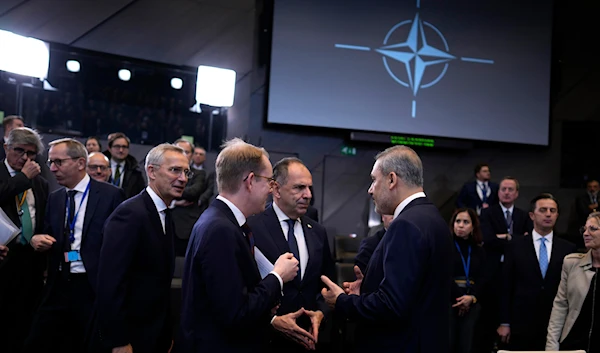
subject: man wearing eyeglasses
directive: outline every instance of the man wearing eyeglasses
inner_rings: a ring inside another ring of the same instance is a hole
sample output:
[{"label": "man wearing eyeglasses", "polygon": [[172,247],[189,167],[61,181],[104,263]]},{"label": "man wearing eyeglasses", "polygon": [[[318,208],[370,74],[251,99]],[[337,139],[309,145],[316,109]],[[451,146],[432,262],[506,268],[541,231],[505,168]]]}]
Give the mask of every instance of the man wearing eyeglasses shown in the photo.
[{"label": "man wearing eyeglasses", "polygon": [[98,319],[98,337],[97,348],[112,349],[112,353],[123,352],[167,352],[172,345],[171,312],[171,282],[174,270],[174,228],[171,211],[172,201],[181,198],[190,175],[189,162],[182,148],[169,144],[161,144],[150,150],[145,160],[145,168],[148,179],[148,186],[139,194],[131,198],[118,207],[104,225],[104,240],[99,265],[98,281],[102,284],[97,297]]},{"label": "man wearing eyeglasses", "polygon": [[0,164],[0,206],[12,222],[21,229],[21,233],[7,244],[0,243],[0,252],[6,257],[0,261],[0,311],[6,319],[0,321],[0,334],[3,352],[19,352],[29,331],[35,310],[42,291],[45,256],[35,252],[30,244],[33,234],[43,230],[49,184],[40,174],[40,165],[34,161],[39,151],[43,150],[40,136],[34,131],[28,128],[21,127],[12,129],[6,138],[3,147],[6,156]]},{"label": "man wearing eyeglasses", "polygon": [[125,134],[119,132],[111,134],[108,143],[108,150],[103,152],[110,160],[111,174],[109,182],[118,187],[120,187],[125,191],[125,195],[127,199],[139,194],[145,187],[145,183],[142,172],[138,166],[138,162],[133,156],[129,154],[130,140]]},{"label": "man wearing eyeglasses", "polygon": [[330,311],[320,294],[322,288],[321,275],[332,277],[335,271],[334,262],[332,258],[325,228],[313,220],[305,216],[312,197],[312,175],[300,159],[291,157],[283,159],[276,163],[273,169],[273,203],[263,212],[248,219],[248,223],[255,236],[257,247],[272,264],[285,252],[291,252],[300,263],[298,274],[294,280],[285,284],[281,304],[271,323],[276,332],[272,335],[270,352],[303,352],[316,349],[321,322]]},{"label": "man wearing eyeglasses", "polygon": [[41,305],[37,313],[25,346],[25,352],[84,352],[84,340],[89,328],[88,324],[92,314],[94,299],[98,287],[97,280],[98,264],[102,240],[102,227],[106,219],[124,199],[123,191],[107,183],[102,183],[90,178],[86,172],[87,150],[82,143],[74,139],[66,138],[49,142],[50,147],[47,164],[58,182],[63,187],[51,193],[48,198],[48,208],[43,232],[35,233],[30,244],[37,251],[49,254],[48,277]]},{"label": "man wearing eyeglasses", "polygon": [[101,182],[108,182],[111,175],[110,170],[110,163],[108,158],[103,154],[99,152],[94,152],[89,154],[88,158],[87,171],[90,176],[94,179]]}]

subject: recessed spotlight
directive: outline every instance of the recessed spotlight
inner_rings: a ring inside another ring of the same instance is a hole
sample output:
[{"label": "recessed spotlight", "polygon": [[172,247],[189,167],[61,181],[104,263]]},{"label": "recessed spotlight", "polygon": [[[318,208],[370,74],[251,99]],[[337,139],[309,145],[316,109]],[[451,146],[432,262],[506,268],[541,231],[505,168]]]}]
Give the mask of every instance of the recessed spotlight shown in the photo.
[{"label": "recessed spotlight", "polygon": [[66,67],[68,71],[73,72],[75,73],[80,71],[81,67],[80,63],[76,60],[70,60],[66,61]]},{"label": "recessed spotlight", "polygon": [[126,69],[120,69],[118,72],[118,77],[123,81],[128,81],[130,80],[132,75],[130,70]]},{"label": "recessed spotlight", "polygon": [[181,78],[175,77],[171,79],[171,86],[172,88],[177,90],[181,89],[183,85],[183,81]]}]

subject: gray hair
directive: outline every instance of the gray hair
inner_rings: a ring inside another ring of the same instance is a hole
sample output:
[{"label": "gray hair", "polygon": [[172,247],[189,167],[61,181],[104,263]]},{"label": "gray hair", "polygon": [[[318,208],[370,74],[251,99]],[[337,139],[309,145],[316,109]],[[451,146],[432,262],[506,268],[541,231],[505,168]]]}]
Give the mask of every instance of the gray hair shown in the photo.
[{"label": "gray hair", "polygon": [[288,173],[288,169],[290,165],[295,163],[303,165],[305,164],[298,158],[294,157],[287,157],[282,159],[275,164],[273,168],[273,179],[280,185],[284,185],[287,183]]},{"label": "gray hair", "polygon": [[406,146],[393,146],[377,154],[375,158],[379,163],[379,168],[383,175],[386,175],[393,172],[409,187],[423,187],[423,168],[422,161],[414,150]]},{"label": "gray hair", "polygon": [[264,155],[268,158],[268,154],[264,148],[260,148],[245,142],[239,138],[235,138],[226,142],[222,145],[223,149],[217,157],[215,165],[216,172],[217,186],[219,192],[225,192],[234,193],[238,191],[245,174],[252,172],[259,172],[264,166],[262,158]]},{"label": "gray hair", "polygon": [[24,145],[34,145],[38,154],[44,149],[44,145],[41,141],[41,136],[34,130],[26,127],[14,128],[16,129],[11,130],[5,142],[7,146],[11,146],[19,144]]},{"label": "gray hair", "polygon": [[164,159],[164,154],[170,151],[179,153],[185,156],[184,150],[182,148],[172,144],[167,143],[163,143],[156,146],[149,151],[146,157],[145,162],[145,170],[147,174],[148,165],[159,165],[163,163]]},{"label": "gray hair", "polygon": [[87,150],[83,144],[79,141],[75,139],[71,138],[62,138],[53,141],[49,143],[50,147],[63,143],[67,145],[67,155],[71,158],[75,159],[80,158],[84,158],[87,166],[88,153]]}]

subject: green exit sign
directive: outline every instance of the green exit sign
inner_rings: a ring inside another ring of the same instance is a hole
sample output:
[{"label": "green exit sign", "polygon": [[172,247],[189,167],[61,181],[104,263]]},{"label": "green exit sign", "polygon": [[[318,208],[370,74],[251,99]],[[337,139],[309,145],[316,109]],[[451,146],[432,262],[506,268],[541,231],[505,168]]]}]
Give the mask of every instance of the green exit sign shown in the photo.
[{"label": "green exit sign", "polygon": [[344,155],[355,156],[357,153],[357,149],[354,147],[344,146],[343,148],[342,146],[341,153]]}]

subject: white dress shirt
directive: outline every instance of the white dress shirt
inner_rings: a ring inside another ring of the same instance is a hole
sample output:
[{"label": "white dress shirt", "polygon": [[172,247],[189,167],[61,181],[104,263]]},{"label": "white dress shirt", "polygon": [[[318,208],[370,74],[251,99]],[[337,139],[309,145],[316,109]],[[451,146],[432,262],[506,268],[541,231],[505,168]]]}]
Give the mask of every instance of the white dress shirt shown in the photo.
[{"label": "white dress shirt", "polygon": [[[543,237],[533,229],[532,236],[535,249],[536,255],[539,262],[540,254],[540,249],[541,243],[540,239]],[[548,263],[550,262],[551,256],[551,252],[553,240],[553,232],[550,232],[549,234],[544,237],[548,240],[545,243],[546,246]]]},{"label": "white dress shirt", "polygon": [[[300,217],[298,218],[294,224],[294,233],[298,246],[300,261],[301,279],[303,278],[307,265],[309,257],[308,249],[307,247],[302,225]],[[274,201],[273,203],[273,208],[277,216],[285,238],[287,242],[288,240],[289,225],[287,220],[290,219],[279,207]]]},{"label": "white dress shirt", "polygon": [[397,206],[394,212],[394,220],[410,202],[418,198],[426,197],[425,193],[423,192],[417,192],[417,193],[410,195]]},{"label": "white dress shirt", "polygon": [[[112,173],[110,178],[114,178],[116,171],[117,165],[121,166],[120,167],[120,173],[121,173],[118,184],[118,185],[115,186],[122,187],[123,185],[123,180],[125,172],[124,169],[125,165],[125,161],[118,163],[112,159],[111,158],[110,162]],[[113,181],[113,186],[115,183],[113,179]]]},{"label": "white dress shirt", "polygon": [[489,200],[489,198],[491,194],[491,190],[488,182],[483,182],[479,180],[476,180],[477,185],[476,190],[480,199],[483,200],[483,192],[482,190],[485,184],[486,192],[486,196]]},{"label": "white dress shirt", "polygon": [[[26,200],[28,207],[32,226],[32,230],[35,235],[36,222],[36,218],[35,199],[34,194],[32,189],[27,189]],[[6,159],[5,159],[4,163],[12,178],[16,175],[17,171],[10,167]],[[16,239],[17,243],[20,243],[22,234],[19,234]]]},{"label": "white dress shirt", "polygon": [[[216,199],[220,200],[226,204],[231,210],[235,217],[240,227],[246,223],[246,218],[239,208],[229,200],[224,197],[220,195],[217,195]],[[281,290],[283,290],[283,281],[281,277],[277,272],[271,271],[270,274],[272,274],[278,279],[280,286]]]},{"label": "white dress shirt", "polygon": [[[83,200],[82,199],[90,181],[89,174],[85,174],[84,178],[72,189],[67,189],[67,192],[71,190],[76,190],[77,192],[74,197],[75,205],[75,213],[77,216],[74,227],[74,241],[71,245],[71,250],[81,251],[82,235],[85,215],[87,208],[87,204],[89,197],[89,189]],[[70,273],[85,273],[86,270],[82,261],[72,261],[70,267]],[[68,215],[65,210],[65,227],[70,227],[67,223]],[[68,194],[67,196],[67,203],[68,201]]]}]

